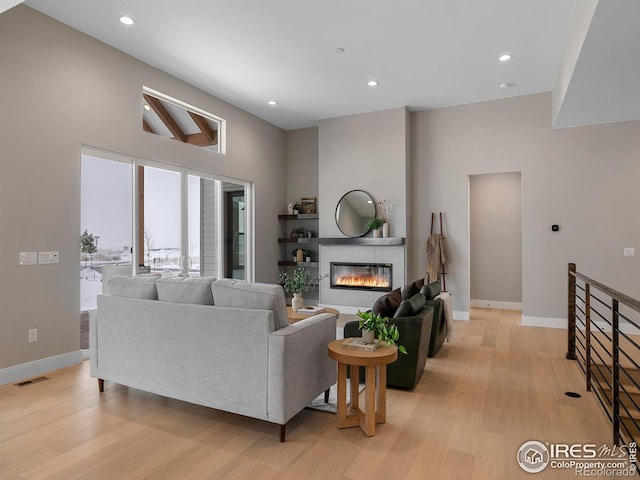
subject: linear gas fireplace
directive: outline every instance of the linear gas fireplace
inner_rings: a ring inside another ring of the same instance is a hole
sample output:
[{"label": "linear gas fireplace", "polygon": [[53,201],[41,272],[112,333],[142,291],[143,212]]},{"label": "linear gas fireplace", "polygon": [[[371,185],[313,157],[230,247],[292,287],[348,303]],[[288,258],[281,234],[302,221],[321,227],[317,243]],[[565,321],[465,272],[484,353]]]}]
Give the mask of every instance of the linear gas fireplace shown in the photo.
[{"label": "linear gas fireplace", "polygon": [[330,262],[330,288],[335,289],[340,289],[361,290],[386,292],[392,290],[392,264],[388,263],[358,263]]}]

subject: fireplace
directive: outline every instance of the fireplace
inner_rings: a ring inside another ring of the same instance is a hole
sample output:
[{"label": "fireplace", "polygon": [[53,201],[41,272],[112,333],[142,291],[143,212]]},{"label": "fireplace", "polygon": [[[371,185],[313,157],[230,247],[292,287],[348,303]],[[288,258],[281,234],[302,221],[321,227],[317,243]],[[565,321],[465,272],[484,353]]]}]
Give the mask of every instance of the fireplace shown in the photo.
[{"label": "fireplace", "polygon": [[392,264],[388,263],[358,263],[330,262],[330,288],[335,289],[361,290],[387,292],[392,290]]}]

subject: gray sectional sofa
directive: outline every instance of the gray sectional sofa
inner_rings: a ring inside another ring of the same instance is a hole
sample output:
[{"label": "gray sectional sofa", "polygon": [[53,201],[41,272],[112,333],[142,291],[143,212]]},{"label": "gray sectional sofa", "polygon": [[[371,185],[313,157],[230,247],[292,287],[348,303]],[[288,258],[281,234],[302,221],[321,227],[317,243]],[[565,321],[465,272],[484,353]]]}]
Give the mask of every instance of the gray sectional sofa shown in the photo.
[{"label": "gray sectional sofa", "polygon": [[326,392],[336,382],[336,365],[327,355],[327,345],[335,338],[337,317],[326,312],[289,325],[284,292],[279,285],[252,283],[227,279],[139,276],[135,277],[117,276],[109,280],[110,295],[98,295],[98,309],[90,319],[90,353],[91,375],[99,380],[100,392],[104,391],[105,380],[164,396],[280,424],[280,440],[284,441],[286,423],[322,392]]}]

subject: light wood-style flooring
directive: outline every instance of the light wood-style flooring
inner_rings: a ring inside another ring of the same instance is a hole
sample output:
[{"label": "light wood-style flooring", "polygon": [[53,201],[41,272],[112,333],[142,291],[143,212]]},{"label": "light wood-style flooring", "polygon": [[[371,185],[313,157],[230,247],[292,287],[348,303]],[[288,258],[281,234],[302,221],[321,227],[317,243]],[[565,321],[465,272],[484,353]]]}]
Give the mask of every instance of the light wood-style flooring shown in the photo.
[{"label": "light wood-style flooring", "polygon": [[[444,346],[436,358],[428,359],[424,375],[414,392],[389,389],[387,396],[387,423],[376,427],[376,436],[368,439],[359,428],[337,430],[335,415],[305,409],[287,425],[287,443],[280,444],[276,425],[153,395],[106,382],[104,395],[98,393],[97,381],[89,376],[89,363],[46,374],[51,379],[20,388],[13,385],[0,386],[0,479],[155,479],[457,479],[576,478],[570,470],[550,470],[534,475],[522,472],[516,462],[516,452],[524,441],[611,443],[610,428],[592,395],[585,392],[583,376],[575,362],[565,360],[566,331],[519,326],[520,312],[483,309],[473,309],[470,322],[456,322],[453,342]],[[577,391],[584,396],[577,400],[564,396],[565,391]]]}]

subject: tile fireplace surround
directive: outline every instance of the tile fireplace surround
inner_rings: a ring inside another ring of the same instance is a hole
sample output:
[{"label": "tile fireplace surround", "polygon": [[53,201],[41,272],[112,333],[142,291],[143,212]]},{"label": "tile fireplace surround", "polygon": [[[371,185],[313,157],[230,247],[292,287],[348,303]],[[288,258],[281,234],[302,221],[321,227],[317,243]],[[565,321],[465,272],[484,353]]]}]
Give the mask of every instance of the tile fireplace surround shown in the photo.
[{"label": "tile fireplace surround", "polygon": [[[320,238],[320,274],[324,275],[330,273],[330,262],[360,263],[389,263],[393,265],[392,272],[392,289],[404,287],[405,281],[405,246],[403,241],[396,244],[382,245],[350,243],[335,243],[325,244]],[[320,281],[320,291],[319,304],[334,307],[344,313],[354,313],[359,309],[370,309],[381,293],[376,291],[350,290],[330,288],[330,282],[328,277]]]}]

